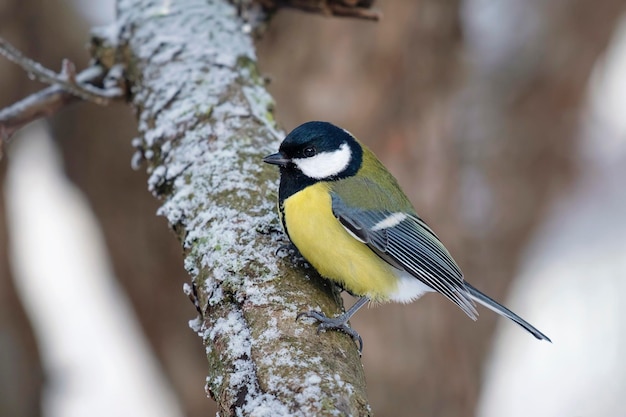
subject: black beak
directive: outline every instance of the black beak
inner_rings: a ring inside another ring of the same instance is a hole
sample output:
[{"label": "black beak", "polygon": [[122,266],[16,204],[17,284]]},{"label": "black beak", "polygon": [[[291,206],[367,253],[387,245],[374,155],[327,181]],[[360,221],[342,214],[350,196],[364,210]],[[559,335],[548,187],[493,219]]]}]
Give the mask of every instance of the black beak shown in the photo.
[{"label": "black beak", "polygon": [[290,161],[290,159],[285,158],[280,152],[278,153],[273,154],[266,156],[263,160],[263,162],[270,164],[281,166],[286,166]]}]

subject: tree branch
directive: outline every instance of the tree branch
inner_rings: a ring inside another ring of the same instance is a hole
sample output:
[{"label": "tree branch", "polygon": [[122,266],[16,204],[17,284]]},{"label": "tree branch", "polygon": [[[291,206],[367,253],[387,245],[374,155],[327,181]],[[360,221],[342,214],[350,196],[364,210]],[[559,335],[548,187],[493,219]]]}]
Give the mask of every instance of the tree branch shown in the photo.
[{"label": "tree branch", "polygon": [[[0,110],[0,159],[2,155],[2,145],[19,129],[28,123],[39,118],[50,116],[65,106],[80,99],[88,100],[101,105],[108,105],[111,100],[125,97],[125,88],[122,87],[123,83],[122,71],[119,65],[114,65],[108,70],[99,65],[94,65],[77,74],[74,64],[68,60],[63,60],[61,73],[57,74],[25,56],[7,41],[0,37],[0,53],[23,68],[31,76],[43,82],[53,84],[49,87],[31,95],[8,107]],[[105,88],[95,86],[103,84]]]},{"label": "tree branch", "polygon": [[308,12],[322,14],[328,16],[349,17],[376,21],[382,18],[380,11],[371,9],[373,0],[257,0],[265,9],[271,12],[281,8],[292,8],[302,10]]},{"label": "tree branch", "polygon": [[[37,119],[49,116],[55,113],[62,108],[71,103],[81,99],[60,86],[54,85],[29,96],[10,106],[0,110],[0,140],[7,141],[18,130],[25,125]],[[76,75],[76,82],[81,83],[100,83],[104,77],[105,71],[102,67],[94,66],[87,69]]]},{"label": "tree branch", "polygon": [[317,416],[369,414],[363,370],[356,346],[349,336],[336,332],[317,334],[315,324],[294,321],[298,312],[315,308],[331,315],[339,313],[340,297],[309,269],[295,268],[293,264],[276,256],[275,251],[283,240],[276,212],[277,172],[262,163],[262,157],[276,151],[283,134],[277,131],[273,117],[273,103],[258,71],[249,25],[240,18],[235,8],[226,1],[184,0],[157,5],[149,0],[117,0],[120,54],[127,62],[127,78],[133,92],[132,101],[139,119],[140,138],[136,145],[150,172],[149,187],[164,202],[158,213],[166,217],[181,241],[185,252],[185,265],[195,285],[195,292],[186,287],[201,315],[192,326],[204,340],[209,364],[207,390],[218,403],[219,415]]},{"label": "tree branch", "polygon": [[106,105],[110,103],[111,99],[119,98],[124,96],[124,92],[120,88],[101,89],[95,86],[89,84],[77,82],[74,64],[66,60],[63,61],[62,68],[62,72],[58,74],[38,63],[26,57],[16,48],[4,39],[0,37],[0,53],[13,62],[20,66],[32,76],[42,82],[49,84],[61,86],[66,91],[84,100],[90,101],[100,105]]}]

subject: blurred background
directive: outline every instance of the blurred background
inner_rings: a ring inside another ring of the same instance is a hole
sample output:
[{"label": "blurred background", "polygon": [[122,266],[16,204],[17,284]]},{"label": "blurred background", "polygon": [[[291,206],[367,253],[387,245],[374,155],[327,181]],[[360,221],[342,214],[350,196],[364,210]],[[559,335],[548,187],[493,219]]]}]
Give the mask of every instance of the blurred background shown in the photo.
[{"label": "blurred background", "polygon": [[[363,357],[371,405],[378,416],[625,416],[626,406],[621,397],[626,390],[626,303],[621,299],[626,290],[626,82],[626,2],[615,0],[465,0],[386,1],[376,3],[385,16],[379,23],[327,18],[291,11],[278,12],[257,47],[261,70],[269,77],[280,123],[287,131],[310,119],[327,120],[346,128],[370,146],[396,176],[422,216],[440,236],[473,284],[506,304],[552,338],[553,344],[539,342],[514,325],[483,309],[475,324],[444,298],[430,295],[411,305],[386,305],[361,311],[352,322],[366,341]],[[216,409],[203,390],[207,366],[201,341],[186,325],[196,312],[181,289],[188,278],[181,265],[181,252],[164,219],[154,216],[159,204],[147,191],[145,173],[130,170],[135,123],[131,109],[123,105],[102,108],[83,103],[67,109],[43,123],[34,124],[17,136],[0,166],[0,416],[206,416]],[[62,58],[70,58],[81,68],[87,63],[88,28],[114,21],[114,1],[61,0],[0,1],[0,35],[50,68],[59,68]],[[40,88],[16,66],[0,58],[0,108]]]}]

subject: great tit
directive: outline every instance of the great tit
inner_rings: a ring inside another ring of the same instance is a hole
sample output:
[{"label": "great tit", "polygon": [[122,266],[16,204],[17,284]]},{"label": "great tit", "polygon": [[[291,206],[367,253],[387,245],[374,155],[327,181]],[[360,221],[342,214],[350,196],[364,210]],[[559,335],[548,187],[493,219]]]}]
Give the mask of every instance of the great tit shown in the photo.
[{"label": "great tit", "polygon": [[428,292],[439,292],[459,307],[473,320],[477,320],[476,302],[515,322],[538,339],[550,341],[548,337],[523,319],[465,281],[461,270],[435,233],[418,215],[395,179],[369,149],[347,131],[327,122],[313,121],[302,124],[286,136],[277,153],[264,157],[263,162],[280,166],[280,179],[278,209],[284,231],[303,257],[322,275],[360,299],[342,315],[331,319],[318,311],[307,311],[298,315],[312,318],[319,322],[318,330],[335,329],[347,333],[363,348],[359,334],[346,323],[367,301],[409,303]]}]

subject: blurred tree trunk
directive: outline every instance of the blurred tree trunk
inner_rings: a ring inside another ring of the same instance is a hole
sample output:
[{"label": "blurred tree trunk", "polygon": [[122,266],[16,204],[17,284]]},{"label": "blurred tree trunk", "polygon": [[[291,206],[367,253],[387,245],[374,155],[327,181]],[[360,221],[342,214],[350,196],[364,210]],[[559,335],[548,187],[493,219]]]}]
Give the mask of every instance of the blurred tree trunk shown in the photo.
[{"label": "blurred tree trunk", "polygon": [[[577,171],[582,111],[585,107],[589,80],[595,63],[605,50],[616,26],[621,20],[626,4],[623,0],[608,0],[601,3],[590,0],[569,0],[556,3],[536,1],[501,7],[499,11],[502,20],[491,27],[481,27],[479,5],[469,12],[467,27],[481,38],[468,36],[467,49],[470,62],[466,84],[458,95],[453,112],[454,120],[451,137],[455,146],[456,176],[459,180],[457,194],[450,200],[451,214],[459,219],[458,228],[462,241],[461,260],[468,278],[498,299],[504,298],[526,244],[543,217],[552,199],[565,193]],[[468,368],[469,376],[479,386],[482,365],[489,350],[489,335],[498,316],[486,312],[479,322],[481,339],[472,335],[472,329],[455,322],[454,330],[468,339],[467,350],[472,362]],[[459,372],[454,366],[448,365],[449,372]]]},{"label": "blurred tree trunk", "polygon": [[[0,336],[0,411],[0,415],[4,416],[27,417],[36,417],[41,415],[41,396],[43,381],[43,373],[37,345],[30,322],[16,293],[13,281],[9,251],[9,237],[7,232],[5,199],[4,190],[0,190]],[[4,183],[6,171],[6,164],[0,164],[0,184]]]},{"label": "blurred tree trunk", "polygon": [[[17,295],[11,265],[4,185],[7,165],[5,156],[0,162],[0,416],[35,417],[42,415],[41,396],[44,378],[37,342],[31,324]],[[35,14],[36,4],[22,2],[18,0],[7,0],[0,4],[0,26],[3,36],[14,38],[17,46],[28,54],[37,54],[37,41],[29,36],[30,27],[24,22]],[[4,59],[0,59],[0,92],[0,108],[17,100],[33,88],[22,70]],[[35,22],[30,22],[36,27]]]},{"label": "blurred tree trunk", "polygon": [[[624,9],[624,1],[573,0],[558,2],[469,2],[426,0],[415,2],[379,2],[385,18],[375,26],[352,21],[345,24],[288,13],[277,17],[260,46],[262,67],[274,80],[270,88],[279,103],[292,102],[291,107],[278,106],[279,119],[289,128],[309,119],[330,120],[348,129],[370,145],[396,175],[422,215],[445,242],[465,272],[467,280],[503,302],[523,247],[553,197],[564,190],[575,173],[578,120],[593,65],[604,49]],[[375,414],[410,416],[418,415],[473,416],[481,379],[481,371],[497,315],[482,309],[479,322],[474,324],[441,297],[429,296],[409,306],[388,305],[360,312],[352,321],[365,339],[364,362],[368,378],[368,390]],[[483,23],[482,32],[474,25]]]}]

